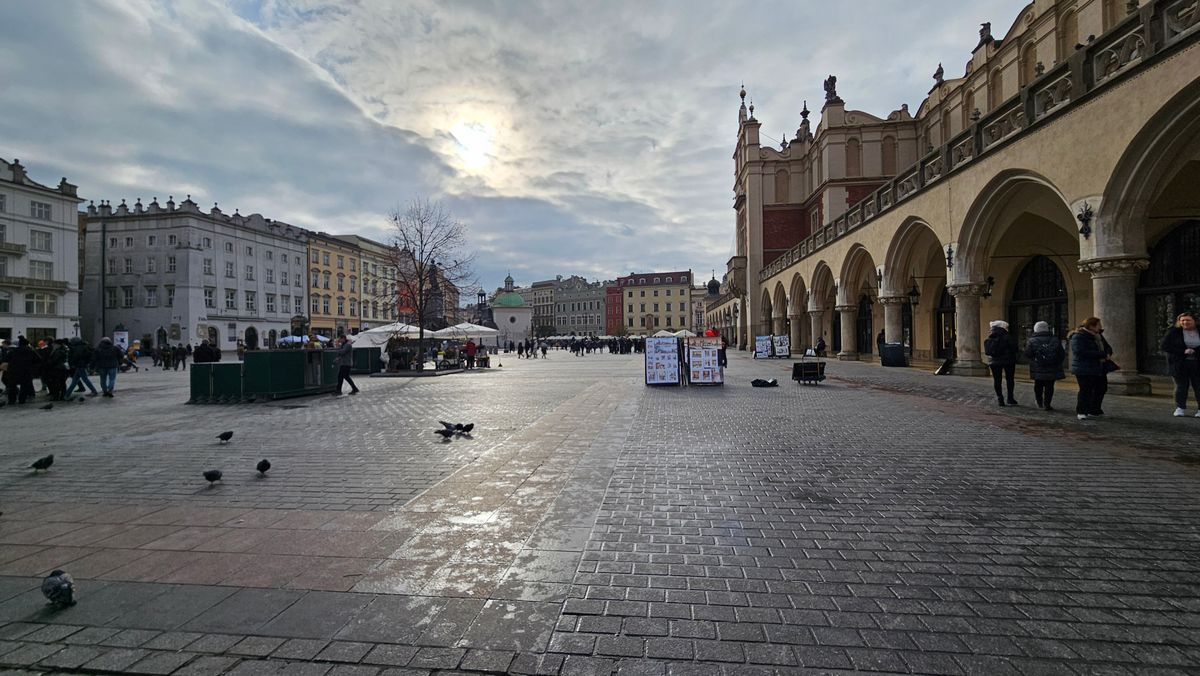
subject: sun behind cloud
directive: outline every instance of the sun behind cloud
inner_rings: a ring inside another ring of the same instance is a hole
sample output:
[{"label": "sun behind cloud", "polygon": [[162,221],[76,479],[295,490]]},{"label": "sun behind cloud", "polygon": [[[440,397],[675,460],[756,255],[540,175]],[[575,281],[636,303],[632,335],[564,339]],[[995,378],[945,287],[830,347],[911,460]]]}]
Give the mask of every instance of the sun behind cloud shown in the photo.
[{"label": "sun behind cloud", "polygon": [[450,132],[455,141],[455,151],[464,169],[474,172],[484,169],[494,159],[493,152],[495,145],[495,135],[493,129],[485,123],[474,121],[463,120],[455,124]]}]

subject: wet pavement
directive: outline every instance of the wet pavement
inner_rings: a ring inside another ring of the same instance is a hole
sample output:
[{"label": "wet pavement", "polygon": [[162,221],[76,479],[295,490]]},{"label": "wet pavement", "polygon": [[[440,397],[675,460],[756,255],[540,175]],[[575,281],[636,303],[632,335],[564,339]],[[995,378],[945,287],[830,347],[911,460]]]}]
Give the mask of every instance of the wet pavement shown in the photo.
[{"label": "wet pavement", "polygon": [[[362,379],[363,394],[236,406],[188,406],[183,373],[122,374],[116,398],[0,412],[0,669],[71,673],[308,674],[536,673],[541,674],[812,673],[845,670],[903,673],[1195,673],[1200,660],[1200,476],[1199,419],[1174,419],[1162,399],[1109,398],[1106,418],[1079,422],[1070,411],[1074,392],[1060,392],[1054,413],[1023,406],[995,409],[989,382],[833,361],[826,384],[804,387],[787,381],[788,362],[755,362],[735,352],[725,387],[646,388],[637,356],[551,354],[548,360],[499,359],[504,367],[434,379]],[[43,605],[37,581],[55,567],[72,572],[80,586],[80,604],[57,612]],[[445,442],[432,433],[438,419],[476,423],[472,436]],[[48,451],[57,455],[52,470],[35,474],[22,467]],[[780,378],[779,388],[749,388],[757,376]],[[212,487],[199,474],[212,467],[225,472]],[[274,465],[264,478],[252,468],[264,456]],[[236,432],[228,446],[214,438],[226,428]]]}]

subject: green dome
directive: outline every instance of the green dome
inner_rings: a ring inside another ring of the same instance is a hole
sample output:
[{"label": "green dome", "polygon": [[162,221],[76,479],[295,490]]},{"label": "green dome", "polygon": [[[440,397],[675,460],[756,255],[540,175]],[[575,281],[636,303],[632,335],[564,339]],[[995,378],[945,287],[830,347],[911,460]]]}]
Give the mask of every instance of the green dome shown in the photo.
[{"label": "green dome", "polygon": [[493,302],[493,307],[523,307],[524,303],[523,298],[518,293],[512,292],[504,292],[497,294]]}]

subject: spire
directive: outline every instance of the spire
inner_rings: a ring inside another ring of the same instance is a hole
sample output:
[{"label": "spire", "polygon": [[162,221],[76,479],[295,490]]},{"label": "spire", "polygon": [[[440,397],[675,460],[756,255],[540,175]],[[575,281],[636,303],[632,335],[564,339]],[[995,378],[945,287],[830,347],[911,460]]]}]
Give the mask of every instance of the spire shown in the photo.
[{"label": "spire", "polygon": [[750,117],[748,118],[752,121],[756,121],[755,120],[754,114],[755,108],[752,98],[748,108]]},{"label": "spire", "polygon": [[807,102],[805,99],[801,113],[802,121],[796,132],[796,136],[792,143],[807,141],[810,137],[810,124],[808,119],[810,112],[807,106]]},{"label": "spire", "polygon": [[739,125],[745,123],[747,120],[747,109],[745,100],[747,94],[743,83],[740,91],[741,105],[739,111]]}]

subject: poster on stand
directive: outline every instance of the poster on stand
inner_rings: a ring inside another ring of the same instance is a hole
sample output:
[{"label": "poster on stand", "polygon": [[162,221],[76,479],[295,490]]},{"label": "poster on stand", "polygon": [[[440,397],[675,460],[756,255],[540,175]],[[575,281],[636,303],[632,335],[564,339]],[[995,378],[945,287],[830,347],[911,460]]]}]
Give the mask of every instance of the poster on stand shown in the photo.
[{"label": "poster on stand", "polygon": [[113,331],[113,341],[114,345],[124,351],[128,350],[129,346],[129,331]]},{"label": "poster on stand", "polygon": [[688,340],[687,351],[687,364],[689,383],[694,384],[723,384],[723,370],[719,363],[720,338],[693,338]]},{"label": "poster on stand", "polygon": [[768,335],[769,336],[755,336],[755,344],[754,359],[765,359],[771,356],[772,337]]},{"label": "poster on stand", "polygon": [[645,344],[645,381],[647,385],[678,385],[680,381],[679,338],[675,337],[647,337]]},{"label": "poster on stand", "polygon": [[779,358],[786,358],[790,357],[790,337],[786,335],[773,336],[774,346],[774,357]]}]

